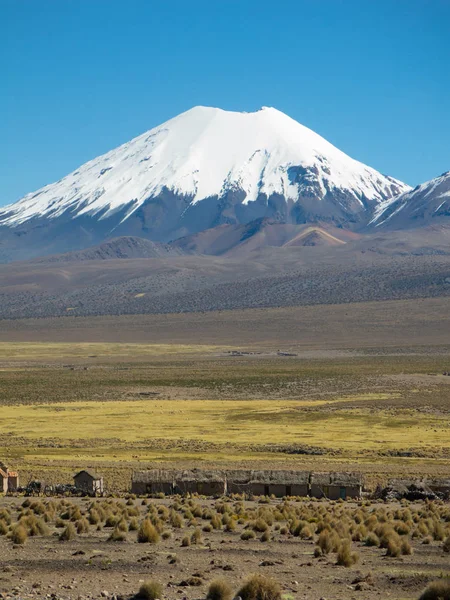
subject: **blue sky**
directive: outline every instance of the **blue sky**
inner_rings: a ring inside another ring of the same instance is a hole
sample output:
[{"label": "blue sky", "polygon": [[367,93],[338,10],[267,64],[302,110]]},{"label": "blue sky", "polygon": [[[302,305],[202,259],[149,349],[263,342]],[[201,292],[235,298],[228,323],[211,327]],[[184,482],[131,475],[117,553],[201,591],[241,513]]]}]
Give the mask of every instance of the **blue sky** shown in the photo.
[{"label": "blue sky", "polygon": [[54,181],[86,162],[195,105],[212,105],[226,109],[252,111],[264,106],[274,106],[316,131],[356,159],[414,185],[450,169],[450,0],[191,0],[0,0],[0,56],[2,92],[0,96],[0,205],[17,200],[22,195]]}]

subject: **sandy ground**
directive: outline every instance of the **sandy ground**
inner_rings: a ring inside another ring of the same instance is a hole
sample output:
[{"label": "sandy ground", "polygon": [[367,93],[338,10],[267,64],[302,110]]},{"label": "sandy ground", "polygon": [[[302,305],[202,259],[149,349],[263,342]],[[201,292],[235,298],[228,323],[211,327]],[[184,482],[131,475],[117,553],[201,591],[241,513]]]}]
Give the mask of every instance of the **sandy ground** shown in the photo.
[{"label": "sandy ground", "polygon": [[[284,594],[299,600],[340,599],[370,600],[389,597],[400,599],[416,598],[427,582],[449,572],[449,555],[442,551],[442,542],[433,542],[425,545],[419,541],[413,541],[414,554],[397,558],[385,557],[385,550],[363,546],[360,542],[353,543],[353,549],[359,553],[359,563],[349,568],[336,565],[336,555],[332,553],[319,558],[313,556],[315,545],[313,540],[304,540],[272,530],[270,542],[261,542],[258,535],[255,540],[245,541],[240,540],[241,526],[235,532],[215,531],[203,534],[200,544],[181,548],[181,540],[192,527],[172,531],[171,537],[156,544],[136,543],[136,532],[128,532],[126,542],[107,542],[112,528],[96,531],[94,526],[89,533],[80,535],[74,541],[62,542],[58,540],[58,530],[53,529],[49,536],[29,538],[24,546],[13,545],[5,536],[0,537],[0,588],[1,598],[51,598],[68,600],[107,597],[130,598],[145,580],[156,579],[163,585],[163,598],[168,600],[204,598],[210,582],[218,577],[225,578],[236,591],[249,574],[262,573],[279,580]],[[2,498],[0,508],[24,501],[20,499]],[[202,506],[212,506],[214,501],[200,500]],[[192,577],[197,578],[198,585],[188,585]],[[90,500],[77,500],[82,507]],[[170,504],[170,500],[153,502]],[[136,506],[140,506],[140,500],[135,501]]]}]

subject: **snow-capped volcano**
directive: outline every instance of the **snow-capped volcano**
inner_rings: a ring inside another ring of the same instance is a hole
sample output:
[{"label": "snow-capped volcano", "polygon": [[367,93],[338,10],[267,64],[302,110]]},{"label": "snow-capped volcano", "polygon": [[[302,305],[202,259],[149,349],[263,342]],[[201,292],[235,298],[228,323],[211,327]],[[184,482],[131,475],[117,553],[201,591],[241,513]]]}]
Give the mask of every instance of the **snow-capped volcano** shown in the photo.
[{"label": "snow-capped volcano", "polygon": [[387,200],[380,204],[375,211],[370,225],[383,228],[398,229],[420,227],[441,222],[448,222],[450,215],[450,170],[437,177],[420,185],[413,189],[401,194],[393,199]]},{"label": "snow-capped volcano", "polygon": [[[16,203],[0,209],[0,230],[20,228],[21,232],[46,228],[48,235],[61,238],[57,251],[72,250],[116,235],[141,235],[157,241],[166,241],[223,223],[245,223],[257,218],[269,217],[288,222],[328,221],[340,225],[354,225],[367,222],[379,204],[409,189],[404,183],[383,175],[346,155],[320,136],[274,108],[265,108],[253,113],[230,112],[215,108],[195,107],[102,156],[90,161],[60,180],[24,197]],[[78,227],[80,235],[73,235]]]}]

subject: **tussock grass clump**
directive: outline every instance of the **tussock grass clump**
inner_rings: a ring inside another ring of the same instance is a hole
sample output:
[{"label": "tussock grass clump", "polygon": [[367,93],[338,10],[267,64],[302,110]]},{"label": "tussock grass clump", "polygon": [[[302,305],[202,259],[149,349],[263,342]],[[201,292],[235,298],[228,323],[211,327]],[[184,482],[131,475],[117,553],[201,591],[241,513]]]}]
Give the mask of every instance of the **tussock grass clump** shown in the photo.
[{"label": "tussock grass clump", "polygon": [[116,526],[108,539],[108,541],[118,542],[122,542],[126,541],[127,537],[126,533],[117,527]]},{"label": "tussock grass clump", "polygon": [[160,583],[155,580],[151,580],[142,584],[136,597],[140,600],[157,600],[162,598],[163,591]]},{"label": "tussock grass clump", "polygon": [[260,518],[255,521],[255,522],[253,526],[254,531],[261,532],[261,533],[266,531],[270,527],[269,526],[266,521],[261,518]]},{"label": "tussock grass clump", "polygon": [[0,519],[0,535],[5,535],[8,533],[9,529],[8,525],[5,521]]},{"label": "tussock grass clump", "polygon": [[141,523],[138,532],[137,541],[140,543],[151,543],[155,544],[159,542],[160,536],[157,530],[150,520],[146,519]]},{"label": "tussock grass clump", "polygon": [[378,537],[374,532],[370,532],[364,539],[364,545],[370,547],[379,546],[380,542],[379,538]]},{"label": "tussock grass clump", "polygon": [[413,554],[413,549],[408,539],[405,539],[401,541],[400,549],[402,555],[409,555]]},{"label": "tussock grass clump", "polygon": [[239,596],[244,600],[281,600],[281,588],[277,581],[260,574],[256,574],[249,577],[240,589],[237,594]]},{"label": "tussock grass clump", "polygon": [[225,527],[225,531],[230,532],[235,531],[236,529],[236,519],[232,518],[228,521],[228,522]]},{"label": "tussock grass clump", "polygon": [[189,547],[191,544],[191,540],[190,536],[184,536],[181,542],[181,546],[184,547]]},{"label": "tussock grass clump", "polygon": [[2,509],[0,509],[0,521],[2,521],[6,523],[7,525],[11,525],[12,520],[11,515],[11,514],[8,509],[4,508]]},{"label": "tussock grass clump", "polygon": [[444,552],[450,552],[450,536],[449,536],[444,540],[443,544],[443,548]]},{"label": "tussock grass clump", "polygon": [[443,580],[438,580],[430,583],[424,590],[418,600],[450,600],[450,579],[445,579]]},{"label": "tussock grass clump", "polygon": [[80,534],[89,532],[89,522],[87,518],[83,517],[83,518],[76,522],[77,533]]},{"label": "tussock grass clump", "polygon": [[137,518],[135,517],[133,517],[130,521],[128,525],[128,530],[131,531],[137,531],[139,528],[139,522]]},{"label": "tussock grass clump", "polygon": [[397,539],[393,538],[389,538],[386,549],[386,556],[393,557],[399,557],[401,553],[401,547]]},{"label": "tussock grass clump", "polygon": [[184,526],[184,522],[182,516],[178,513],[173,510],[172,510],[170,514],[169,522],[173,528],[178,529],[182,528]]},{"label": "tussock grass clump", "polygon": [[191,543],[194,544],[200,544],[202,540],[202,536],[201,531],[200,529],[196,528],[193,532],[191,536]]},{"label": "tussock grass clump", "polygon": [[337,552],[337,559],[336,564],[347,567],[350,567],[358,561],[359,557],[357,553],[351,551],[350,540],[343,540]]},{"label": "tussock grass clump", "polygon": [[240,537],[241,540],[247,541],[251,539],[255,539],[256,535],[254,531],[252,530],[245,530],[247,531],[243,531]]},{"label": "tussock grass clump", "polygon": [[206,597],[206,600],[232,600],[233,596],[232,589],[228,582],[224,579],[215,579],[210,583]]},{"label": "tussock grass clump", "polygon": [[19,523],[13,529],[11,535],[11,539],[14,544],[17,544],[24,545],[28,537],[27,531],[23,525]]},{"label": "tussock grass clump", "polygon": [[68,522],[65,528],[60,535],[59,538],[60,541],[70,541],[76,538],[76,530],[74,525],[72,522]]}]

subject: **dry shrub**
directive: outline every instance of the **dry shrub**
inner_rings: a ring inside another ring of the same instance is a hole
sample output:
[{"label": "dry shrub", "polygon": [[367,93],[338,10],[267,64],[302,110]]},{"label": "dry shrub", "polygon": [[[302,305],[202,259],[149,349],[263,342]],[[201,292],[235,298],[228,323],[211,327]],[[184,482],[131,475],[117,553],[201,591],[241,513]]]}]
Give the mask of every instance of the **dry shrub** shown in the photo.
[{"label": "dry shrub", "polygon": [[445,540],[443,544],[443,548],[444,552],[450,552],[450,536],[448,536]]},{"label": "dry shrub", "polygon": [[154,600],[161,599],[163,592],[162,587],[160,583],[154,580],[149,581],[142,584],[136,597],[143,600]]},{"label": "dry shrub", "polygon": [[337,537],[336,533],[325,529],[319,535],[318,541],[318,545],[322,551],[324,555],[336,550],[336,546],[339,542],[339,538]]},{"label": "dry shrub", "polygon": [[170,516],[170,523],[172,527],[177,529],[182,528],[184,524],[182,516],[174,511],[171,511]]},{"label": "dry shrub", "polygon": [[350,540],[343,540],[337,552],[337,564],[342,566],[349,567],[356,563],[359,558],[357,553],[351,551]]},{"label": "dry shrub", "polygon": [[188,536],[184,536],[182,540],[181,545],[183,547],[189,547],[191,544],[191,538]]},{"label": "dry shrub", "polygon": [[99,511],[94,508],[89,511],[88,519],[90,523],[94,525],[98,524],[101,520]]},{"label": "dry shrub", "polygon": [[206,600],[231,600],[233,596],[232,589],[229,584],[225,579],[215,579],[210,583],[206,597]]},{"label": "dry shrub", "polygon": [[222,528],[222,520],[218,514],[214,514],[211,519],[211,524],[214,529],[219,530]]},{"label": "dry shrub", "polygon": [[281,600],[281,588],[277,581],[260,574],[256,574],[251,576],[250,576],[240,589],[236,595],[239,596],[244,600]]},{"label": "dry shrub", "polygon": [[254,531],[261,532],[261,533],[266,531],[269,527],[267,523],[264,519],[260,518],[255,521],[255,522],[253,526]]},{"label": "dry shrub", "polygon": [[107,513],[105,524],[106,527],[115,527],[119,521],[120,519],[118,516],[110,513],[108,515]]},{"label": "dry shrub", "polygon": [[307,525],[305,525],[300,531],[299,535],[301,539],[311,539],[313,538],[313,534],[311,530],[311,527]]},{"label": "dry shrub", "polygon": [[87,533],[89,532],[89,521],[84,516],[83,518],[79,520],[76,524],[77,532],[78,534]]},{"label": "dry shrub", "polygon": [[201,543],[202,538],[201,531],[200,529],[196,528],[193,532],[191,536],[191,543],[193,544],[197,544]]},{"label": "dry shrub", "polygon": [[254,531],[251,530],[247,530],[241,533],[240,539],[246,541],[251,539],[255,539],[256,535]]},{"label": "dry shrub", "polygon": [[370,532],[364,539],[364,545],[367,546],[371,547],[375,546],[379,546],[380,542],[379,538],[378,537],[374,532]]},{"label": "dry shrub", "polygon": [[232,517],[226,525],[225,530],[225,531],[230,532],[235,531],[236,529],[236,520],[233,518]]},{"label": "dry shrub", "polygon": [[137,531],[139,528],[139,523],[137,518],[133,517],[130,521],[128,526],[128,530],[131,531]]},{"label": "dry shrub", "polygon": [[400,547],[402,556],[403,555],[410,555],[414,552],[413,551],[411,544],[408,539],[405,539],[401,541],[401,547]]},{"label": "dry shrub", "polygon": [[9,529],[7,524],[4,520],[0,520],[0,535],[5,535],[7,534]]},{"label": "dry shrub", "polygon": [[109,541],[118,542],[122,542],[126,541],[127,538],[126,533],[117,527],[116,526],[108,539]]},{"label": "dry shrub", "polygon": [[32,514],[26,517],[22,517],[19,522],[25,527],[29,536],[47,535],[49,534],[49,530],[44,520],[36,517]]},{"label": "dry shrub", "polygon": [[24,526],[19,523],[13,528],[11,536],[11,539],[14,544],[21,544],[21,545],[25,543],[28,537],[27,531],[26,530]]},{"label": "dry shrub", "polygon": [[123,519],[117,523],[116,528],[121,531],[124,532],[128,531],[128,526],[127,522]]},{"label": "dry shrub", "polygon": [[268,542],[270,539],[270,533],[267,529],[261,536],[260,541],[263,542]]},{"label": "dry shrub", "polygon": [[157,530],[151,522],[146,518],[141,524],[138,531],[137,541],[140,543],[151,543],[155,544],[159,542],[160,536]]},{"label": "dry shrub", "polygon": [[0,521],[2,521],[6,523],[8,525],[10,525],[12,520],[11,517],[11,515],[8,509],[4,508],[2,509],[0,509]]},{"label": "dry shrub", "polygon": [[397,539],[390,537],[387,543],[386,550],[386,556],[393,557],[399,557],[401,553],[401,547]]},{"label": "dry shrub", "polygon": [[60,541],[70,541],[76,538],[76,530],[74,525],[72,522],[68,522],[65,528],[60,535],[59,538]]},{"label": "dry shrub", "polygon": [[444,579],[442,580],[438,580],[430,583],[423,592],[418,600],[450,600],[450,579]]}]

